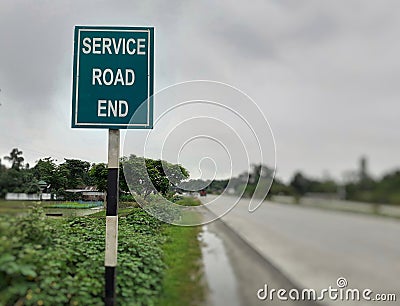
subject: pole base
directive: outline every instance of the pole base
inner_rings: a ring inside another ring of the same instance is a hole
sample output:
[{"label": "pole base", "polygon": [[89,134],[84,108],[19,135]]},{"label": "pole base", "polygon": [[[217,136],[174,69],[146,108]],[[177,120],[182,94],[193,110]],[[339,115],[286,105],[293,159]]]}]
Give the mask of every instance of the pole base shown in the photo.
[{"label": "pole base", "polygon": [[115,306],[116,304],[116,293],[115,295],[116,289],[116,267],[107,267],[106,265],[105,270],[105,296],[104,303],[105,301],[105,306]]}]

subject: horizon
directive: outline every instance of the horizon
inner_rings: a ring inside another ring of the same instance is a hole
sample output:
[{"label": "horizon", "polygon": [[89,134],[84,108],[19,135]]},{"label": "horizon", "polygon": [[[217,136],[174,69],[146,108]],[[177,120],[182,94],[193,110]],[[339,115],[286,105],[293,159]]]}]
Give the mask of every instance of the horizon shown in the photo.
[{"label": "horizon", "polygon": [[[396,171],[400,171],[400,166],[395,166],[378,175],[370,171],[370,161],[367,155],[364,154],[356,161],[353,168],[345,169],[343,171],[343,176],[350,173],[354,174],[359,172],[360,168],[360,162],[362,158],[366,158],[367,164],[367,174],[373,179],[380,179],[386,175],[392,173]],[[274,177],[274,181],[277,179],[285,184],[289,184],[294,175],[299,172],[306,176],[307,178],[315,180],[332,180],[336,182],[342,182],[344,177],[335,177],[326,172],[316,176],[311,174],[306,171],[298,170],[294,170],[291,175],[286,180],[279,176],[279,172],[277,170]],[[49,155],[45,155],[33,161],[27,161],[24,150],[20,148],[17,148],[23,152],[24,161],[24,165],[29,164],[30,168],[34,167],[40,159],[48,158],[52,158],[54,162],[58,165],[62,163],[67,159],[76,159],[88,162],[92,165],[102,163],[106,164],[106,161],[102,161],[96,162],[85,159],[69,157],[64,157],[58,159],[54,157]],[[227,180],[238,177],[239,175],[248,172],[244,169],[236,175],[232,176],[210,178],[195,178],[189,177],[188,180],[197,180],[199,179],[204,181],[223,180]],[[2,165],[7,165],[9,169],[11,166],[11,161],[5,161],[4,157],[10,154],[4,154],[0,156],[0,160]],[[130,156],[128,155],[121,155],[121,158]],[[164,159],[166,162],[172,162],[169,160]],[[142,157],[142,156],[132,153],[134,155]],[[254,163],[253,165],[260,164],[258,163]],[[181,165],[186,168],[184,164]],[[151,158],[150,156],[145,158]],[[155,159],[160,159],[158,158],[152,158]],[[190,175],[190,170],[188,169]],[[9,153],[11,152],[12,148]]]}]

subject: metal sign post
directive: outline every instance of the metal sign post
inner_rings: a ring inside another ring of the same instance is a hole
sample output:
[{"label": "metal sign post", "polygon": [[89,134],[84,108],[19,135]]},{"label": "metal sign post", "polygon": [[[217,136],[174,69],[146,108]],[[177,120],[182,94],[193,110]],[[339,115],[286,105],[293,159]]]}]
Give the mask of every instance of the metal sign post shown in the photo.
[{"label": "metal sign post", "polygon": [[112,306],[116,305],[116,278],[117,256],[118,222],[119,166],[120,142],[120,129],[153,129],[153,92],[154,82],[153,78],[154,64],[154,27],[148,27],[79,26],[75,26],[74,40],[73,82],[71,128],[102,128],[109,129],[107,197],[106,218],[105,276],[105,304]]},{"label": "metal sign post", "polygon": [[117,257],[118,235],[118,209],[119,187],[119,164],[120,142],[120,130],[110,129],[109,132],[108,157],[107,197],[106,218],[106,234],[105,257],[105,305],[110,306],[116,305],[116,277]]}]

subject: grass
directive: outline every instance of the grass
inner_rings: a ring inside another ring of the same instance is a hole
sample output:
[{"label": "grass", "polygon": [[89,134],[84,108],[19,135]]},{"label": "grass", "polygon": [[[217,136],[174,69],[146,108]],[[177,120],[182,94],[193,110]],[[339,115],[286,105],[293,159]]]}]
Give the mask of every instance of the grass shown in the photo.
[{"label": "grass", "polygon": [[[201,261],[201,250],[198,236],[201,230],[200,226],[192,227],[186,227],[171,225],[164,225],[164,233],[167,239],[163,247],[164,257],[164,261],[167,266],[163,281],[163,291],[157,305],[162,306],[191,305],[199,305],[203,304],[205,294],[205,290],[203,282],[202,266]],[[200,216],[196,213],[190,212],[182,217],[187,221],[200,221]]]},{"label": "grass", "polygon": [[97,207],[101,207],[105,204],[102,202],[98,201],[96,202],[62,202],[58,203],[50,204],[45,203],[44,208],[56,208],[75,209],[84,209]]},{"label": "grass", "polygon": [[30,212],[33,207],[45,209],[45,212],[50,211],[50,213],[53,209],[62,210],[64,216],[72,216],[79,215],[82,208],[88,209],[94,206],[89,203],[87,204],[83,204],[71,202],[49,201],[12,201],[0,199],[0,215],[6,215],[13,216],[24,215]]},{"label": "grass", "polygon": [[[130,213],[135,209],[132,208],[121,208],[123,209],[118,209],[118,216],[121,217],[127,216]],[[97,212],[88,216],[89,217],[106,217],[106,210],[102,210],[102,211]]]},{"label": "grass", "polygon": [[15,215],[30,211],[28,210],[32,207],[39,204],[35,201],[12,201],[1,199],[0,200],[0,215],[6,215],[4,214],[11,215]]},{"label": "grass", "polygon": [[99,203],[92,202],[84,203],[75,202],[67,201],[63,202],[57,201],[17,201],[19,200],[13,201],[0,199],[0,211],[9,212],[11,213],[15,211],[28,210],[34,207],[38,206],[44,208],[89,208],[99,206]]},{"label": "grass", "polygon": [[185,197],[181,199],[177,201],[176,200],[176,204],[184,206],[197,206],[202,205],[201,201],[197,198],[191,197]]}]

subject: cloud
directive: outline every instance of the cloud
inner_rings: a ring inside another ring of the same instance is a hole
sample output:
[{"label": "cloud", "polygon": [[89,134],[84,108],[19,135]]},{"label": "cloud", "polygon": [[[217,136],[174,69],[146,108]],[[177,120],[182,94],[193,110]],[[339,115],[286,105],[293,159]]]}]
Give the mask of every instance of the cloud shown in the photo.
[{"label": "cloud", "polygon": [[[0,38],[3,43],[0,49],[0,135],[0,153],[7,154],[15,144],[24,149],[28,160],[34,160],[43,155],[72,156],[95,161],[104,161],[106,156],[106,131],[74,130],[69,129],[71,98],[72,43],[74,25],[154,25],[156,29],[156,89],[178,82],[193,79],[210,79],[229,83],[243,90],[255,100],[270,121],[277,140],[279,175],[288,179],[295,169],[302,169],[313,175],[320,175],[326,168],[339,178],[343,171],[356,164],[357,158],[363,154],[370,156],[373,171],[377,174],[398,164],[398,132],[400,124],[396,115],[399,111],[400,41],[400,5],[396,0],[378,1],[353,0],[349,1],[305,1],[275,0],[271,1],[253,1],[251,5],[243,3],[199,1],[120,1],[116,3],[105,1],[34,1],[2,1],[0,5]],[[162,113],[164,106],[156,103],[156,109]],[[140,138],[145,132],[137,131]],[[241,102],[230,101],[234,106]]]}]

